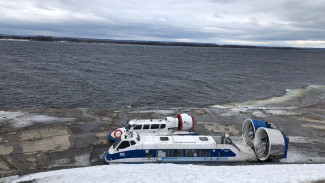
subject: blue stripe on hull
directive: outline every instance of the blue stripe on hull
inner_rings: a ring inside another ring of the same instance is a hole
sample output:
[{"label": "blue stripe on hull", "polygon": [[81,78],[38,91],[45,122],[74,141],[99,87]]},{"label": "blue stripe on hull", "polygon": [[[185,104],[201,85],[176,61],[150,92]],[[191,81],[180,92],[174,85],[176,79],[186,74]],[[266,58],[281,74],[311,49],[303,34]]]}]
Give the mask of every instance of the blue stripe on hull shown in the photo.
[{"label": "blue stripe on hull", "polygon": [[[146,157],[146,150],[134,150],[128,151],[112,154],[106,153],[104,156],[104,161],[108,163],[111,161],[122,159],[135,158],[139,158],[139,161],[144,161],[144,159],[149,158],[154,159],[159,162],[160,161],[164,163],[173,162],[171,163],[181,162],[183,161],[187,163],[190,161],[197,162],[197,161],[201,162],[212,161],[228,161],[229,156],[230,157],[234,157],[237,155],[229,149],[210,149],[210,156],[208,157],[199,157],[201,156],[197,153],[199,156],[197,157],[184,157],[186,156],[178,157],[158,157],[158,150],[151,150],[152,152],[152,156],[148,157],[147,155]],[[185,151],[183,151],[183,155],[185,155]],[[158,158],[157,160],[155,159]]]},{"label": "blue stripe on hull", "polygon": [[[241,164],[243,165],[253,163],[257,163],[257,162],[258,161],[186,161],[182,162],[112,162],[110,163],[125,164],[149,164],[147,163],[154,164],[162,164],[166,163],[181,164],[197,164],[214,165],[221,165],[230,164],[228,165],[235,164]],[[279,162],[275,162],[273,163],[277,163]],[[261,163],[262,162],[258,162],[259,163]]]},{"label": "blue stripe on hull", "polygon": [[[162,157],[161,160],[161,162],[168,162],[166,161],[170,162],[179,161],[179,162],[184,161],[194,161],[192,162],[201,161],[223,161],[228,160],[228,157]],[[159,163],[159,160],[158,161]]]}]

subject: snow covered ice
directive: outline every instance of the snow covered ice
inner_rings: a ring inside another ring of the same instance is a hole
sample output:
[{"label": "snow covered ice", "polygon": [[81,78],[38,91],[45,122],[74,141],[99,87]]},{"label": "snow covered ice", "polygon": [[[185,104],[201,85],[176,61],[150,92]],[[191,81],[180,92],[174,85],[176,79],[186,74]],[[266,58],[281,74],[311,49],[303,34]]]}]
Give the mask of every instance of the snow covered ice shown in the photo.
[{"label": "snow covered ice", "polygon": [[325,179],[325,164],[290,164],[274,165],[220,166],[187,165],[165,164],[140,164],[142,165],[130,164],[128,165],[122,164],[110,165],[87,167],[82,168],[66,169],[39,173],[22,176],[14,176],[0,179],[0,182],[11,182],[34,181],[40,183],[63,182],[67,183],[70,182],[86,183],[91,182],[124,182],[128,183],[139,182],[146,182],[151,183],[156,182],[181,183],[179,182],[194,183],[229,182],[308,182]]}]

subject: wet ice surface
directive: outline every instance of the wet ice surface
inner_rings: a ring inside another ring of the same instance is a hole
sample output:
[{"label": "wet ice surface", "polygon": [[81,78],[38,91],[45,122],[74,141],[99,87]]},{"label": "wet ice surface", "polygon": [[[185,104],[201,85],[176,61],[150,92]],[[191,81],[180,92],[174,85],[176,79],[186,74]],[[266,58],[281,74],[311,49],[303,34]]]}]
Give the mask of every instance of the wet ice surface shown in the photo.
[{"label": "wet ice surface", "polygon": [[281,163],[317,163],[325,163],[325,158],[320,156],[315,152],[311,152],[305,153],[307,152],[298,149],[294,149],[292,148],[288,150],[287,158],[283,159],[280,160]]},{"label": "wet ice surface", "polygon": [[91,165],[90,164],[89,158],[90,160],[90,154],[82,154],[84,155],[79,155],[74,157],[74,162],[71,162],[71,160],[67,158],[64,158],[56,160],[48,167],[49,169],[53,168],[62,167],[82,167]]},{"label": "wet ice surface", "polygon": [[8,125],[15,128],[25,127],[33,125],[37,123],[44,123],[63,122],[72,121],[75,119],[73,118],[60,118],[46,115],[34,114],[33,113],[17,111],[17,112],[4,111],[0,111],[0,125]]},{"label": "wet ice surface", "polygon": [[175,113],[175,110],[160,110],[156,109],[158,110],[141,110],[130,112],[131,113],[137,113],[141,114],[148,113],[152,113],[166,115],[170,115]]},{"label": "wet ice surface", "polygon": [[239,116],[243,114],[249,114],[253,117],[258,118],[263,118],[275,116],[299,116],[310,111],[302,110],[316,104],[323,104],[325,101],[325,85],[311,85],[301,89],[291,90],[285,95],[277,97],[273,97],[259,100],[255,100],[239,103],[232,103],[220,105],[221,104],[211,106],[211,108],[219,109],[219,116],[228,117],[232,117]]},{"label": "wet ice surface", "polygon": [[155,182],[173,182],[177,183],[181,182],[196,183],[223,182],[289,182],[293,183],[298,182],[309,182],[325,179],[325,164],[300,164],[278,165],[261,165],[239,166],[213,166],[191,165],[159,164],[145,164],[141,165],[116,165],[100,166],[53,171],[27,175],[20,177],[16,176],[0,179],[3,182],[11,182],[34,181],[39,183],[64,182],[77,182],[81,183],[96,182],[127,182],[131,183],[136,182],[146,182],[150,183]]},{"label": "wet ice surface", "polygon": [[[235,143],[244,144],[241,135],[243,121],[248,118],[253,118],[262,120],[271,123],[273,127],[282,131],[289,137],[290,141],[287,159],[284,159],[277,163],[325,163],[325,87],[311,87],[300,90],[300,95],[279,97],[275,100],[265,100],[274,102],[268,104],[259,102],[260,106],[256,105],[256,102],[250,101],[250,105],[245,105],[241,102],[234,105],[205,108],[146,108],[142,107],[136,108],[129,107],[125,108],[110,108],[93,109],[89,108],[67,109],[11,110],[8,111],[0,110],[0,124],[2,132],[0,136],[0,148],[3,158],[9,161],[4,162],[0,160],[0,168],[6,171],[18,171],[33,168],[47,167],[47,169],[85,166],[102,164],[103,152],[107,150],[111,143],[107,141],[107,134],[111,131],[126,125],[127,121],[133,119],[162,119],[168,116],[175,117],[179,113],[187,113],[194,116],[195,120],[195,129],[198,134],[218,136],[222,133],[227,133]],[[28,149],[28,153],[21,157],[22,152],[20,146],[25,148],[26,140],[31,144],[38,148],[40,151],[30,153],[32,149]],[[50,141],[58,145],[43,151],[43,146],[36,146],[38,143]],[[63,141],[69,145],[63,146],[56,141],[61,138],[58,134],[64,134],[67,141]],[[13,160],[18,158],[26,158],[20,164]],[[26,138],[27,135],[36,139]],[[12,133],[7,133],[7,131],[15,131]],[[9,167],[17,167],[17,169],[12,169]],[[292,95],[291,91],[288,95]]]},{"label": "wet ice surface", "polygon": [[237,102],[226,104],[217,104],[210,107],[217,108],[234,108],[259,109],[287,109],[301,107],[309,105],[318,103],[321,101],[325,100],[325,85],[310,85],[306,87],[299,89],[293,89],[288,92],[284,95],[276,97],[272,97],[258,100],[253,100],[239,103]]},{"label": "wet ice surface", "polygon": [[233,118],[243,120],[245,117],[259,119],[266,121],[272,124],[272,126],[279,129],[289,136],[290,143],[289,145],[288,158],[280,161],[283,162],[297,163],[308,162],[312,162],[325,163],[325,86],[319,85],[311,85],[305,88],[293,90],[287,90],[287,94],[283,96],[267,98],[268,99],[250,101],[239,103],[233,103],[221,105],[216,105],[209,108],[210,112],[218,116],[222,119],[228,119],[233,120]]}]

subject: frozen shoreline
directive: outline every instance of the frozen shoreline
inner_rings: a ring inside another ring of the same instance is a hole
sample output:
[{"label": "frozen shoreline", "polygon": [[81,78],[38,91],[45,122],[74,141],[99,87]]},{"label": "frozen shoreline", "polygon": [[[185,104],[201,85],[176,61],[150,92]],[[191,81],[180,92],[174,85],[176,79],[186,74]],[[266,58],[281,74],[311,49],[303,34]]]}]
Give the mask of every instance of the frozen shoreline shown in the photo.
[{"label": "frozen shoreline", "polygon": [[[291,99],[283,101],[278,99],[278,103],[268,106],[238,106],[223,108],[174,108],[170,109],[140,108],[104,108],[92,109],[81,108],[59,109],[0,109],[0,154],[2,158],[0,162],[0,177],[15,175],[22,175],[30,173],[70,167],[101,165],[103,161],[102,156],[111,144],[107,139],[107,134],[111,131],[126,124],[128,120],[137,118],[146,119],[159,119],[169,116],[175,116],[179,113],[189,113],[195,117],[195,132],[205,135],[219,135],[227,132],[235,142],[242,142],[241,132],[242,124],[246,118],[254,118],[263,120],[268,122],[285,133],[290,139],[288,158],[280,161],[280,163],[325,163],[325,143],[324,139],[325,119],[325,96],[324,87],[310,87],[294,97],[284,97]],[[300,105],[290,105],[298,103]],[[141,116],[138,115],[141,110]]]}]

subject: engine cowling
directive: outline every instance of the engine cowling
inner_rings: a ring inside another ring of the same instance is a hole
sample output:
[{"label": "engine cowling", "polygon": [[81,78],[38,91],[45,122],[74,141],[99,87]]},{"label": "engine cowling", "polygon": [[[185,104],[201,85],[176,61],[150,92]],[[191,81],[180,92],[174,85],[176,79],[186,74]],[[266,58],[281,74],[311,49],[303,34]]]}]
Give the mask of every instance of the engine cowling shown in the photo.
[{"label": "engine cowling", "polygon": [[179,127],[178,126],[178,118],[168,117],[166,117],[165,120],[167,122],[166,126],[167,124],[168,129],[171,129]]},{"label": "engine cowling", "polygon": [[289,139],[285,135],[285,134],[278,130],[272,128],[271,124],[260,120],[252,119],[245,119],[242,129],[242,133],[243,139],[246,145],[254,149],[255,153],[257,157],[260,161],[264,161],[270,159],[277,159],[286,158],[288,149]]},{"label": "engine cowling", "polygon": [[266,128],[262,127],[257,130],[255,134],[254,145],[254,150],[257,157],[260,161],[262,161],[270,159],[277,159],[286,158],[289,140],[282,132],[276,129]]},{"label": "engine cowling", "polygon": [[194,130],[194,117],[184,113],[185,114],[178,114],[177,117],[178,121],[178,125],[177,130],[180,131],[186,131],[192,129]]},{"label": "engine cowling", "polygon": [[256,131],[261,127],[270,128],[272,128],[270,124],[266,122],[260,120],[252,119],[246,119],[243,124],[242,131],[242,136],[244,141],[246,145],[253,148],[254,144],[254,140]]}]

